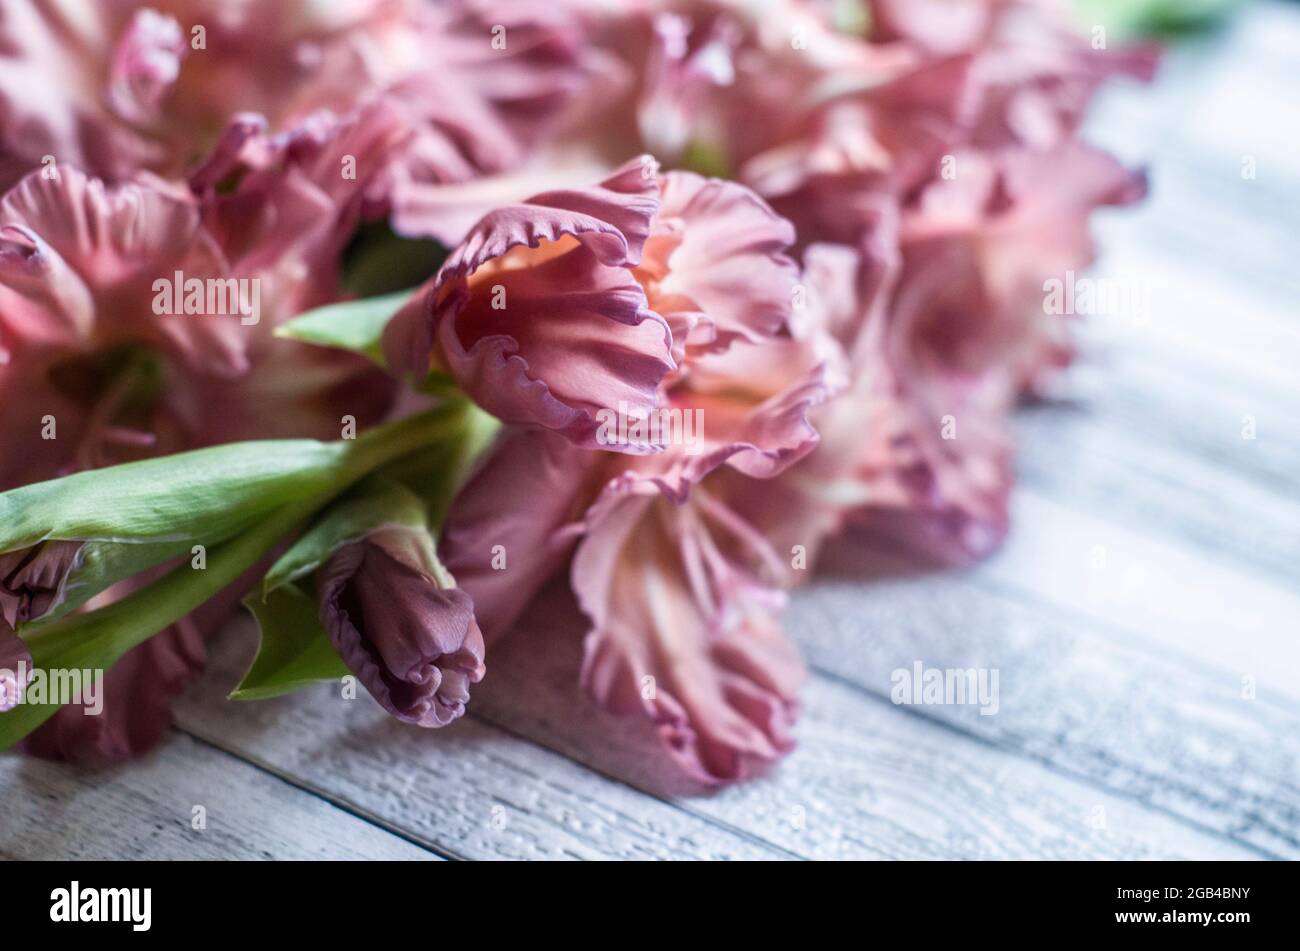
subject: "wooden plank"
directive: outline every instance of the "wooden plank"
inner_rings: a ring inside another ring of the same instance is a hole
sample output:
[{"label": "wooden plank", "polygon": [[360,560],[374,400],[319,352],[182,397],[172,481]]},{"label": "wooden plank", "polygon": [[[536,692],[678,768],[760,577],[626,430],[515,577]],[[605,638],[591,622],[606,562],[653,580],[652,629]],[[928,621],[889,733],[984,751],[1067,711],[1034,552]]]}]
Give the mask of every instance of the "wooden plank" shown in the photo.
[{"label": "wooden plank", "polygon": [[1102,139],[1105,130],[1126,123],[1133,133],[1103,139],[1107,147],[1133,155],[1139,150],[1162,149],[1208,164],[1217,163],[1237,170],[1243,153],[1260,156],[1260,180],[1300,181],[1300,167],[1293,157],[1300,152],[1300,123],[1295,122],[1295,62],[1300,53],[1300,13],[1291,3],[1251,3],[1225,32],[1175,46],[1166,52],[1156,84],[1148,87],[1120,83],[1104,90],[1088,124],[1089,135]]},{"label": "wooden plank", "polygon": [[983,583],[974,572],[961,576],[927,576],[903,559],[860,545],[841,544],[829,554],[830,570],[844,572],[843,581],[825,578],[795,596],[789,626],[814,665],[831,670],[883,699],[890,695],[892,672],[914,667],[999,670],[1000,696],[996,714],[987,716],[971,705],[933,705],[916,708],[919,713],[1195,823],[1273,855],[1300,856],[1300,707],[1273,701],[1264,689],[1252,694],[1233,671],[1196,665],[1137,638],[1103,630],[1053,605],[1033,604],[1020,593]]},{"label": "wooden plank", "polygon": [[[1295,319],[1295,301],[1300,298],[1300,285],[1291,290],[1278,278],[1279,270],[1256,279],[1228,276],[1207,252],[1178,246],[1145,223],[1133,222],[1131,228],[1114,228],[1102,239],[1107,244],[1095,275],[1125,282],[1121,286],[1149,295],[1148,313],[1132,307],[1129,313],[1088,315],[1078,328],[1080,339],[1123,379],[1131,375],[1136,386],[1163,376],[1173,376],[1182,386],[1166,392],[1165,400],[1187,397],[1200,404],[1209,395],[1186,392],[1193,383],[1232,401],[1220,410],[1234,410],[1243,397],[1266,397],[1268,401],[1243,410],[1265,417],[1272,403],[1283,399],[1290,410],[1300,391],[1293,360],[1300,351],[1300,328]],[[1290,432],[1295,420],[1280,413]],[[1236,412],[1229,419],[1240,421]]]},{"label": "wooden plank", "polygon": [[[12,755],[0,756],[0,856],[10,859],[109,860],[132,859],[359,859],[428,860],[437,856],[229,756],[185,736],[175,735],[154,755],[123,769],[99,773]],[[206,829],[193,829],[195,805],[206,809]]]},{"label": "wooden plank", "polygon": [[223,699],[247,663],[254,641],[250,624],[233,625],[216,649],[212,667],[192,694],[177,709],[182,729],[316,791],[322,796],[369,817],[439,851],[465,858],[526,859],[666,859],[670,858],[765,859],[784,857],[782,851],[589,771],[491,724],[468,718],[438,732],[409,727],[388,717],[364,692],[355,700],[344,700],[332,685],[272,701],[242,704]]},{"label": "wooden plank", "polygon": [[1022,486],[1013,502],[1013,533],[1002,551],[970,571],[971,575],[1034,602],[1089,620],[1095,626],[1216,667],[1236,683],[1244,676],[1255,676],[1261,694],[1280,703],[1300,700],[1300,687],[1291,674],[1300,667],[1300,592],[1277,584],[1210,552],[1156,536],[1142,525],[1129,525],[1057,502],[1032,487]]},{"label": "wooden plank", "polygon": [[[682,801],[682,807],[772,842],[793,853],[810,858],[1055,858],[1250,857],[1252,852],[1217,836],[1207,835],[1118,794],[1059,775],[1020,755],[1002,750],[894,706],[855,686],[815,676],[805,691],[798,749],[770,776],[711,795]],[[678,779],[642,720],[617,718],[595,709],[576,693],[582,623],[574,616],[564,623],[535,624],[493,649],[489,676],[475,694],[474,714],[660,796],[682,796],[697,792]],[[540,619],[562,616],[563,594],[552,591],[532,614]]]},{"label": "wooden plank", "polygon": [[1296,583],[1297,540],[1300,536],[1300,499],[1281,492],[1268,477],[1246,464],[1228,467],[1219,459],[1191,452],[1173,440],[1143,434],[1088,412],[1056,406],[1038,407],[1021,414],[1017,427],[1021,435],[1016,463],[1020,485],[1080,512],[1104,512],[1112,520],[1262,575],[1283,588]]}]

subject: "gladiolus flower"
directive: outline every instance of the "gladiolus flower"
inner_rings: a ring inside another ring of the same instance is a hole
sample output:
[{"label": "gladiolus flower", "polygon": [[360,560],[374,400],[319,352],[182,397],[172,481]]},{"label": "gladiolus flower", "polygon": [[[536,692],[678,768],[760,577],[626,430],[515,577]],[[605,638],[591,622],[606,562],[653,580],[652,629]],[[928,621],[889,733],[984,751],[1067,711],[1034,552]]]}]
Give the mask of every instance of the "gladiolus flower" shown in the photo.
[{"label": "gladiolus flower", "polygon": [[[599,703],[620,712],[638,712],[653,720],[670,752],[694,778],[710,783],[740,780],[788,751],[802,666],[776,625],[778,561],[760,535],[713,493],[711,487],[761,497],[765,482],[810,453],[818,441],[807,415],[842,384],[843,358],[833,340],[811,329],[798,339],[789,335],[797,274],[784,252],[794,234],[762,201],[738,186],[673,172],[660,179],[664,199],[637,275],[650,301],[669,317],[679,364],[661,383],[657,407],[670,413],[701,418],[702,428],[693,441],[665,441],[657,453],[641,455],[589,451],[544,428],[511,432],[454,502],[442,544],[450,568],[484,609],[488,639],[501,636],[520,609],[576,546],[571,583],[594,626],[586,645],[583,684]],[[506,553],[504,571],[490,563],[495,546]]]},{"label": "gladiolus flower", "polygon": [[[780,560],[760,535],[701,485],[684,504],[675,504],[644,483],[614,482],[587,515],[584,538],[575,555],[572,571],[573,587],[593,625],[585,644],[582,684],[599,704],[615,712],[644,714],[654,723],[667,750],[691,777],[708,784],[745,780],[793,749],[792,728],[798,711],[797,694],[806,674],[796,649],[782,636],[777,617],[785,598],[773,585],[772,563]],[[761,483],[750,480],[751,491],[761,492]]]},{"label": "gladiolus flower", "polygon": [[436,560],[428,533],[388,526],[339,549],[320,570],[318,579],[321,619],[341,657],[380,704],[397,719],[424,727],[442,727],[463,715],[471,686],[484,676],[484,645],[469,595],[458,587]]},{"label": "gladiolus flower", "polygon": [[481,406],[507,422],[531,424],[562,433],[579,444],[596,447],[597,411],[624,403],[634,415],[644,417],[654,407],[658,383],[673,366],[671,333],[664,318],[651,310],[634,273],[659,203],[654,165],[633,160],[594,188],[550,192],[486,215],[447,260],[421,305],[394,319],[384,337],[391,365],[424,375],[433,347],[436,359]]},{"label": "gladiolus flower", "polygon": [[341,6],[290,0],[273,4],[211,0],[153,0],[145,10],[135,4],[69,0],[8,5],[0,22],[0,98],[5,122],[0,129],[0,184],[6,188],[49,156],[117,185],[144,171],[179,178],[197,156],[204,154],[236,112],[260,112],[278,124],[291,125],[321,108],[346,111],[421,64],[418,5],[410,0],[366,0]]},{"label": "gladiolus flower", "polygon": [[[14,443],[0,462],[0,489],[77,471],[232,440],[286,436],[338,437],[340,416],[351,413],[361,426],[380,418],[393,398],[394,384],[360,357],[273,339],[274,322],[294,309],[293,298],[313,285],[292,272],[309,258],[331,274],[338,266],[326,256],[343,242],[333,230],[317,244],[292,245],[274,232],[241,233],[224,248],[213,232],[222,217],[187,191],[150,178],[112,188],[62,164],[51,177],[34,172],[0,201],[0,427]],[[228,617],[242,592],[236,591],[129,652],[106,676],[104,715],[86,718],[73,706],[58,712],[25,742],[35,755],[101,765],[145,751],[165,735],[171,701],[202,667],[204,637]],[[158,278],[225,282],[232,272],[231,257],[249,278],[266,279],[265,320],[245,326],[238,314],[157,314]],[[19,597],[0,595],[9,614],[36,617],[55,603],[55,594],[30,587]],[[338,212],[327,196],[300,189],[300,208],[310,206],[315,236]],[[113,587],[97,604],[123,596],[132,584]],[[232,203],[244,196],[238,189],[221,197]],[[278,197],[289,208],[288,187]]]}]

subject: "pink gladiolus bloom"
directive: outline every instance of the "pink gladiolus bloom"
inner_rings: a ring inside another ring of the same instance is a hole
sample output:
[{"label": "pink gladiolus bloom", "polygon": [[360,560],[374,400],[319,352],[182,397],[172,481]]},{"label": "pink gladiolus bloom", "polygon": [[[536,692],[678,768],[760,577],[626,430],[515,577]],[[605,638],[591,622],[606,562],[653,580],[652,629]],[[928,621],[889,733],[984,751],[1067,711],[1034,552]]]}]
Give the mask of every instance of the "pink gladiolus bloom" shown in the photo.
[{"label": "pink gladiolus bloom", "polygon": [[[784,252],[794,239],[792,228],[754,195],[739,186],[686,173],[657,174],[652,161],[630,161],[595,188],[551,191],[487,214],[453,253],[429,289],[391,323],[385,337],[390,364],[420,374],[431,358],[483,406],[506,421],[551,429],[588,448],[616,448],[602,435],[599,414],[616,409],[635,420],[646,420],[658,404],[661,384],[685,374],[685,360],[723,352],[734,342],[768,340],[783,327],[791,307],[798,269]],[[633,453],[657,452],[655,441],[619,438],[615,447]],[[705,362],[692,371],[701,387],[707,383],[712,365]]]},{"label": "pink gladiolus bloom", "polygon": [[482,680],[484,647],[471,600],[436,563],[428,534],[405,528],[386,527],[338,550],[320,571],[318,581],[321,619],[340,655],[379,703],[397,719],[425,727],[442,727],[463,715],[471,684]]},{"label": "pink gladiolus bloom", "polygon": [[[693,779],[711,784],[739,781],[760,772],[794,747],[792,732],[798,709],[797,695],[806,674],[796,649],[782,636],[777,619],[785,598],[773,585],[779,558],[758,532],[733,513],[702,484],[685,503],[676,504],[643,483],[615,479],[586,516],[583,539],[573,560],[572,584],[593,627],[586,640],[581,682],[596,701],[613,712],[644,715],[654,723],[668,752]],[[751,481],[749,491],[761,492],[761,484]]]},{"label": "pink gladiolus bloom", "polygon": [[[590,451],[544,428],[511,431],[455,502],[442,542],[449,568],[483,608],[479,616],[489,640],[501,636],[526,602],[577,546],[571,582],[594,626],[587,642],[583,683],[598,702],[620,712],[640,712],[655,722],[669,751],[694,778],[711,783],[743,779],[788,751],[802,666],[775,626],[779,558],[716,491],[761,495],[763,483],[812,452],[817,440],[807,415],[842,384],[843,357],[827,334],[809,332],[802,340],[789,336],[797,274],[784,252],[794,233],[757,198],[739,186],[671,172],[659,182],[664,197],[636,274],[649,301],[668,316],[678,365],[660,382],[653,410],[702,424],[690,440],[664,440],[657,452],[643,455]],[[489,553],[502,544],[510,558],[506,572],[492,569]],[[563,301],[567,286],[553,280],[548,291]],[[539,283],[538,299],[546,300],[548,287]]]},{"label": "pink gladiolus bloom", "polygon": [[[273,339],[274,324],[297,306],[280,304],[279,294],[303,295],[308,282],[273,279],[315,260],[332,279],[338,264],[325,253],[340,243],[336,237],[263,251],[279,234],[217,227],[230,218],[209,200],[151,178],[109,187],[69,166],[58,166],[50,176],[35,171],[0,200],[0,419],[12,450],[0,462],[0,487],[7,488],[72,472],[231,440],[283,436],[338,437],[340,416],[351,413],[362,423],[382,417],[393,397],[393,385],[361,358]],[[171,700],[201,667],[203,635],[219,626],[238,602],[237,590],[129,653],[106,677],[106,709],[101,717],[83,717],[79,709],[63,709],[27,740],[27,749],[39,755],[101,764],[143,751],[164,736]],[[186,281],[265,280],[264,319],[247,324],[242,313],[175,313],[176,274]],[[14,620],[34,619],[53,605],[52,594],[27,580],[19,592]],[[347,199],[303,188],[296,192],[312,210],[318,232]],[[111,600],[131,590],[124,584],[103,596]],[[41,438],[48,425],[57,425],[57,439]],[[237,202],[242,194],[238,187],[219,200]],[[276,197],[290,207],[287,186]]]},{"label": "pink gladiolus bloom", "polygon": [[671,333],[664,318],[651,310],[634,273],[659,203],[654,167],[634,160],[593,188],[553,191],[487,214],[449,257],[420,306],[391,323],[385,339],[391,365],[423,374],[434,348],[434,359],[483,407],[508,422],[532,424],[560,432],[582,445],[595,446],[598,410],[626,404],[634,415],[645,416],[654,405],[659,382],[673,366]]},{"label": "pink gladiolus bloom", "polygon": [[294,0],[269,4],[210,0],[156,0],[143,10],[137,4],[92,0],[35,0],[7,5],[0,21],[0,97],[6,122],[0,129],[0,164],[5,188],[51,155],[57,163],[77,166],[112,183],[124,182],[142,169],[177,178],[212,145],[232,115],[246,110],[266,114],[276,123],[291,124],[320,108],[347,110],[418,63],[417,13],[421,6],[410,0],[365,0],[344,4],[323,4]]}]

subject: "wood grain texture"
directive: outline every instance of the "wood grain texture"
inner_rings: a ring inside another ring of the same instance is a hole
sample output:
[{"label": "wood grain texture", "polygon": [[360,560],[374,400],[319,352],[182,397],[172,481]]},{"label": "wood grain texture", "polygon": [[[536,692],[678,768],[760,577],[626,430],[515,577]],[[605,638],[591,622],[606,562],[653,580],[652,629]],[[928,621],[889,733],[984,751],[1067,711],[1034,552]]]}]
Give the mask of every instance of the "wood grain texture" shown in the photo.
[{"label": "wood grain texture", "polygon": [[[475,698],[475,713],[607,773],[615,774],[659,796],[678,796],[681,807],[736,827],[807,858],[1055,858],[1248,857],[1250,851],[1219,837],[1201,834],[1118,793],[1066,778],[1025,757],[1005,751],[886,701],[853,683],[815,675],[805,691],[796,752],[767,778],[705,797],[677,782],[644,723],[611,717],[574,696],[582,625],[577,621],[531,630],[496,651],[492,681]],[[535,612],[548,619],[564,614],[555,604],[546,603]]]},{"label": "wood grain texture", "polygon": [[1233,672],[1197,663],[1097,625],[1050,604],[1036,603],[977,576],[922,576],[904,560],[860,546],[845,545],[833,553],[837,561],[872,571],[868,584],[851,575],[839,584],[825,580],[796,596],[790,615],[792,631],[816,668],[834,671],[882,700],[890,695],[892,673],[922,663],[926,668],[998,669],[1001,686],[997,713],[987,716],[968,704],[918,707],[918,713],[1097,785],[1257,848],[1264,855],[1297,857],[1300,848],[1300,711],[1248,690]]},{"label": "wood grain texture", "polygon": [[[348,859],[371,857],[398,860],[429,860],[438,856],[262,772],[255,767],[179,734],[168,740],[158,753],[124,770],[96,773],[10,755],[0,759],[0,858],[33,860],[48,859]],[[196,804],[206,809],[206,828],[197,831],[191,824]]]},{"label": "wood grain texture", "polygon": [[[598,711],[575,692],[581,620],[571,616],[571,623],[528,631],[494,654],[493,675],[476,694],[473,715],[447,730],[431,733],[394,723],[366,697],[344,702],[331,687],[268,703],[230,704],[220,699],[248,655],[249,637],[232,629],[203,685],[180,711],[181,728],[280,775],[441,853],[463,858],[1064,858],[1251,857],[1251,851],[1214,836],[1201,834],[1124,797],[1059,776],[1044,767],[885,704],[852,686],[817,677],[810,686],[800,729],[800,748],[787,765],[761,781],[712,795],[682,783],[644,724]],[[548,603],[536,612],[550,619],[563,613]]]},{"label": "wood grain texture", "polygon": [[198,689],[178,708],[180,728],[310,789],[315,793],[446,854],[464,858],[547,859],[779,858],[782,851],[643,795],[616,780],[603,777],[472,716],[436,732],[408,726],[389,718],[363,691],[356,700],[344,700],[336,687],[326,686],[272,702],[236,703],[223,700],[250,658],[255,634],[248,624],[232,625]]}]

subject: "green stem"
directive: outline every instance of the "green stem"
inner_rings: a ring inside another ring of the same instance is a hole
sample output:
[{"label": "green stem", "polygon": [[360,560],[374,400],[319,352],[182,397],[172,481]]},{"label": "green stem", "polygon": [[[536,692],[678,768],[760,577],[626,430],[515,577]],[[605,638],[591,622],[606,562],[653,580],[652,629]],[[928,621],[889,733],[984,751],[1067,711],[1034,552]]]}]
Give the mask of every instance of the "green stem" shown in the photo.
[{"label": "green stem", "polygon": [[448,403],[435,409],[396,421],[361,435],[343,458],[340,478],[332,481],[336,486],[341,480],[343,488],[380,467],[424,447],[435,444],[456,433],[465,426],[474,408],[469,404],[457,401]]},{"label": "green stem", "polygon": [[[24,634],[36,668],[106,670],[126,653],[190,613],[236,580],[279,541],[353,483],[386,464],[456,432],[466,421],[464,406],[452,404],[381,427],[359,437],[342,458],[336,474],[317,491],[275,511],[255,526],[214,548],[201,571],[185,562],[158,580],[103,608],[60,618]],[[53,715],[59,704],[23,704],[0,716],[0,749],[7,749]]]}]

